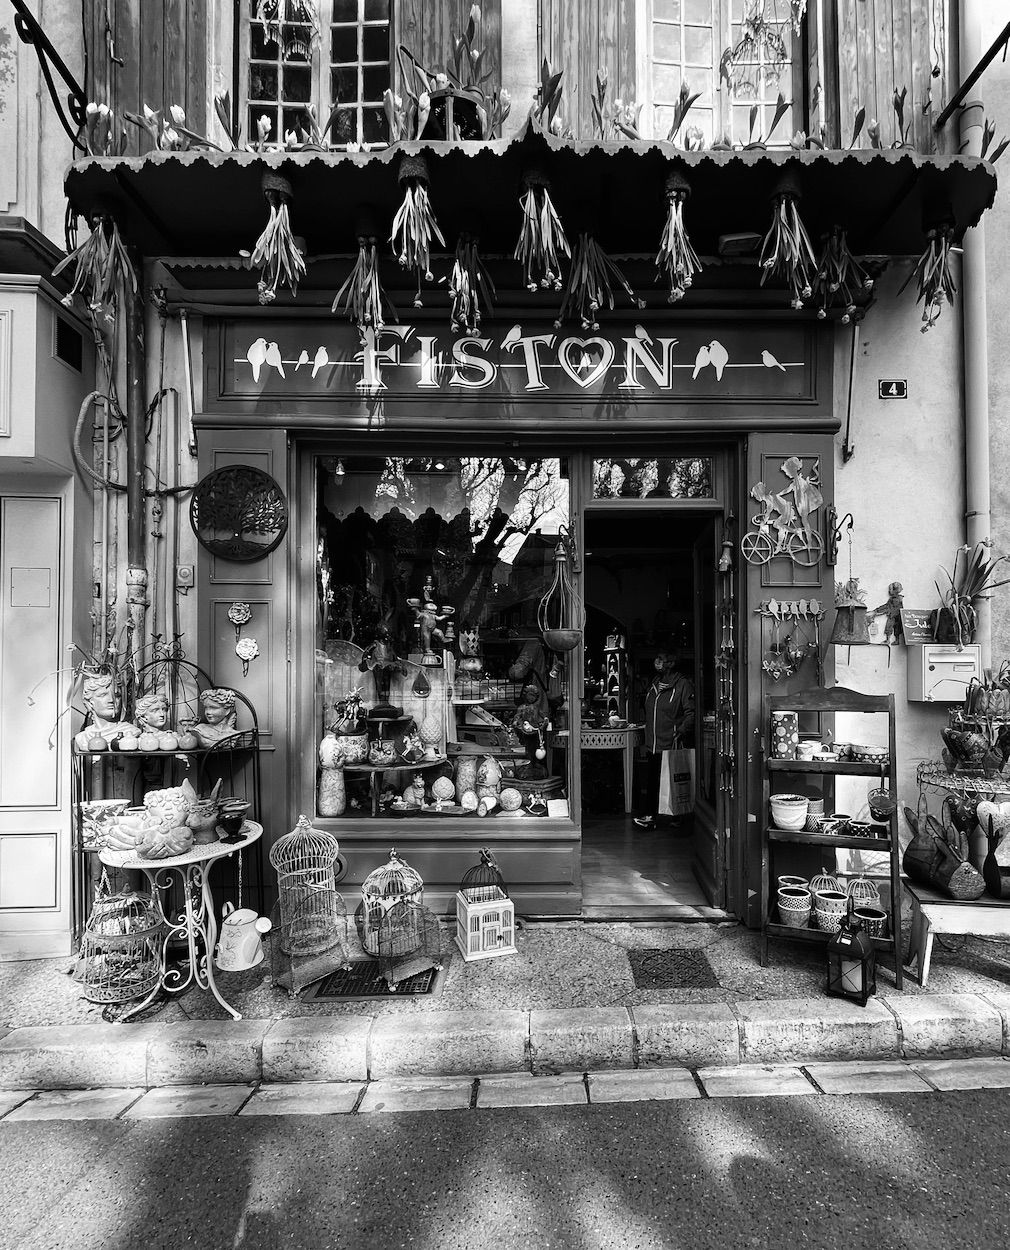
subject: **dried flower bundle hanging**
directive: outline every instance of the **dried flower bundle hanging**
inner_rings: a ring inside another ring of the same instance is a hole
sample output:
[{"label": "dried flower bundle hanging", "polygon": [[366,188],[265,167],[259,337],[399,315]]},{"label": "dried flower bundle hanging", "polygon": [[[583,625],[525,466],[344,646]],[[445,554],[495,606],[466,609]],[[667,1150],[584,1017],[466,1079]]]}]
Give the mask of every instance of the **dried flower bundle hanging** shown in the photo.
[{"label": "dried flower bundle hanging", "polygon": [[925,333],[935,325],[942,311],[944,300],[953,306],[956,287],[951,270],[951,254],[959,254],[963,250],[952,245],[953,225],[948,223],[927,230],[927,246],[917,262],[915,267],[899,290],[899,295],[915,276],[918,290],[917,303],[923,302],[921,333]]},{"label": "dried flower bundle hanging", "polygon": [[399,181],[404,190],[404,199],[394,218],[391,240],[394,252],[401,267],[415,270],[417,285],[414,307],[422,307],[420,285],[422,277],[429,282],[433,280],[430,264],[431,239],[436,239],[444,247],[445,243],[431,207],[428,191],[428,168],[423,156],[403,156],[400,164]]},{"label": "dried flower bundle hanging", "polygon": [[821,304],[816,313],[819,319],[826,319],[828,306],[837,299],[845,308],[841,321],[847,325],[857,310],[855,302],[855,291],[860,290],[868,292],[873,289],[874,281],[850,251],[845,230],[836,225],[824,240],[824,249],[814,278],[813,289]]},{"label": "dried flower bundle hanging", "polygon": [[111,216],[99,213],[92,222],[92,232],[84,242],[61,261],[53,270],[53,278],[72,265],[75,271],[71,291],[61,300],[65,306],[72,307],[75,297],[82,298],[92,314],[102,316],[109,322],[114,322],[120,288],[129,293],[137,293],[137,281],[135,272],[114,220]]},{"label": "dried flower bundle hanging", "polygon": [[668,205],[667,216],[656,260],[657,270],[669,283],[668,302],[673,303],[682,298],[685,292],[692,284],[694,275],[702,270],[701,263],[688,237],[683,219],[683,209],[691,190],[685,178],[676,171],[667,176],[665,189]]},{"label": "dried flower bundle hanging", "polygon": [[257,242],[251,257],[251,265],[261,271],[258,292],[259,303],[264,305],[274,301],[279,284],[286,281],[293,295],[297,294],[298,282],[305,272],[304,256],[296,243],[290,227],[288,205],[291,199],[291,184],[281,176],[268,171],[263,178],[263,192],[270,206],[270,216],[266,227]]},{"label": "dried flower bundle hanging", "polygon": [[559,316],[554,325],[558,330],[567,317],[578,317],[584,330],[599,331],[597,312],[604,307],[614,309],[614,286],[622,288],[634,306],[640,309],[645,307],[645,302],[636,295],[620,268],[611,260],[590,234],[583,232],[579,237],[569,271],[567,284]]},{"label": "dried flower bundle hanging", "polygon": [[762,286],[768,277],[777,277],[788,283],[792,291],[791,308],[802,309],[804,300],[811,298],[813,277],[817,267],[810,239],[798,211],[799,190],[792,178],[785,178],[780,184],[773,197],[773,220],[763,241],[760,256]]},{"label": "dried flower bundle hanging", "polygon": [[571,256],[570,247],[551,198],[550,182],[538,171],[529,171],[524,175],[521,201],[523,220],[514,256],[522,263],[524,285],[531,293],[541,287],[560,291],[562,287],[561,258]]},{"label": "dried flower bundle hanging", "polygon": [[479,256],[478,239],[474,236],[464,233],[458,239],[449,288],[451,329],[455,333],[464,332],[471,335],[478,333],[483,312],[492,310],[496,293],[493,281]]},{"label": "dried flower bundle hanging", "polygon": [[390,320],[397,321],[396,312],[380,281],[376,238],[371,236],[358,236],[358,256],[351,273],[337,292],[331,308],[334,313],[341,309],[357,327],[362,336],[367,329],[380,330],[385,323],[387,308]]}]

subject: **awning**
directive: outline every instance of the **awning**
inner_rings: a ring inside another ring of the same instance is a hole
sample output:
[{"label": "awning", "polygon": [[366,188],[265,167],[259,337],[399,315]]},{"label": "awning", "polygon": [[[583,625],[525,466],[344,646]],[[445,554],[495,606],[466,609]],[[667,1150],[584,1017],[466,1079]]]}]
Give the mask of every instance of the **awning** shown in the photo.
[{"label": "awning", "polygon": [[929,225],[952,221],[957,239],[993,204],[997,183],[992,165],[976,157],[923,155],[907,150],[762,150],[686,152],[662,141],[578,142],[547,135],[529,126],[511,140],[402,143],[378,152],[153,152],[142,157],[91,158],[75,162],[66,175],[66,191],[73,208],[88,216],[104,205],[116,216],[125,238],[147,256],[208,258],[233,256],[253,246],[267,219],[261,179],[267,171],[281,171],[292,183],[291,224],[306,241],[309,255],[351,254],[360,232],[386,238],[402,195],[396,178],[401,155],[420,153],[427,158],[432,206],[451,251],[461,229],[479,233],[483,256],[511,256],[519,229],[519,195],[524,172],[535,168],[549,179],[554,202],[570,239],[588,228],[611,256],[655,255],[666,211],[664,185],[671,170],[680,171],[692,187],[684,218],[694,246],[702,255],[717,255],[719,236],[742,232],[764,233],[770,220],[771,198],[786,168],[796,172],[801,192],[800,213],[814,242],[837,224],[847,229],[850,248],[857,255],[908,256],[922,252]]}]

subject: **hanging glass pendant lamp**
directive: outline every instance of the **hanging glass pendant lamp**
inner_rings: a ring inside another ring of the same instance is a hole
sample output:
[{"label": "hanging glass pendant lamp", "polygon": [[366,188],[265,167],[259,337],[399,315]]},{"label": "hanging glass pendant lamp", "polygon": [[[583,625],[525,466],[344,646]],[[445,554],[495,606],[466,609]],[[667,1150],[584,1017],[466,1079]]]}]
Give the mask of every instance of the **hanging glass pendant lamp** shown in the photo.
[{"label": "hanging glass pendant lamp", "polygon": [[559,537],[554,556],[554,577],[548,590],[540,602],[537,620],[546,645],[555,652],[567,652],[575,649],[582,639],[586,616],[584,605],[572,582],[570,565],[571,539],[564,531]]}]

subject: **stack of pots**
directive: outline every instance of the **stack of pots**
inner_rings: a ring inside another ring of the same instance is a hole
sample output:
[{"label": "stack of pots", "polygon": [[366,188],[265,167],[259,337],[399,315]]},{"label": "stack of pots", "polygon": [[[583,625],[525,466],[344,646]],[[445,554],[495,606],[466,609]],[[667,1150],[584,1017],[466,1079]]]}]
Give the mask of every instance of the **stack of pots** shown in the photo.
[{"label": "stack of pots", "polygon": [[811,893],[804,878],[780,876],[778,882],[777,902],[781,922],[789,927],[804,928],[808,925],[811,913]]}]

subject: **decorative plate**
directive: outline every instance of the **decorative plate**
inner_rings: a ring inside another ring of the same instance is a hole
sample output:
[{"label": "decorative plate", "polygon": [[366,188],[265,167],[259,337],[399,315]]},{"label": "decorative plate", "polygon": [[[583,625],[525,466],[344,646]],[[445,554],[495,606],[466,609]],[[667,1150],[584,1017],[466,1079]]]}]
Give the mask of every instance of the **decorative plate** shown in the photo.
[{"label": "decorative plate", "polygon": [[248,562],[262,559],[280,544],[288,527],[288,510],[286,501],[276,481],[260,469],[247,465],[229,465],[213,471],[204,477],[194,489],[190,507],[190,521],[198,541],[213,554],[235,562]]}]

